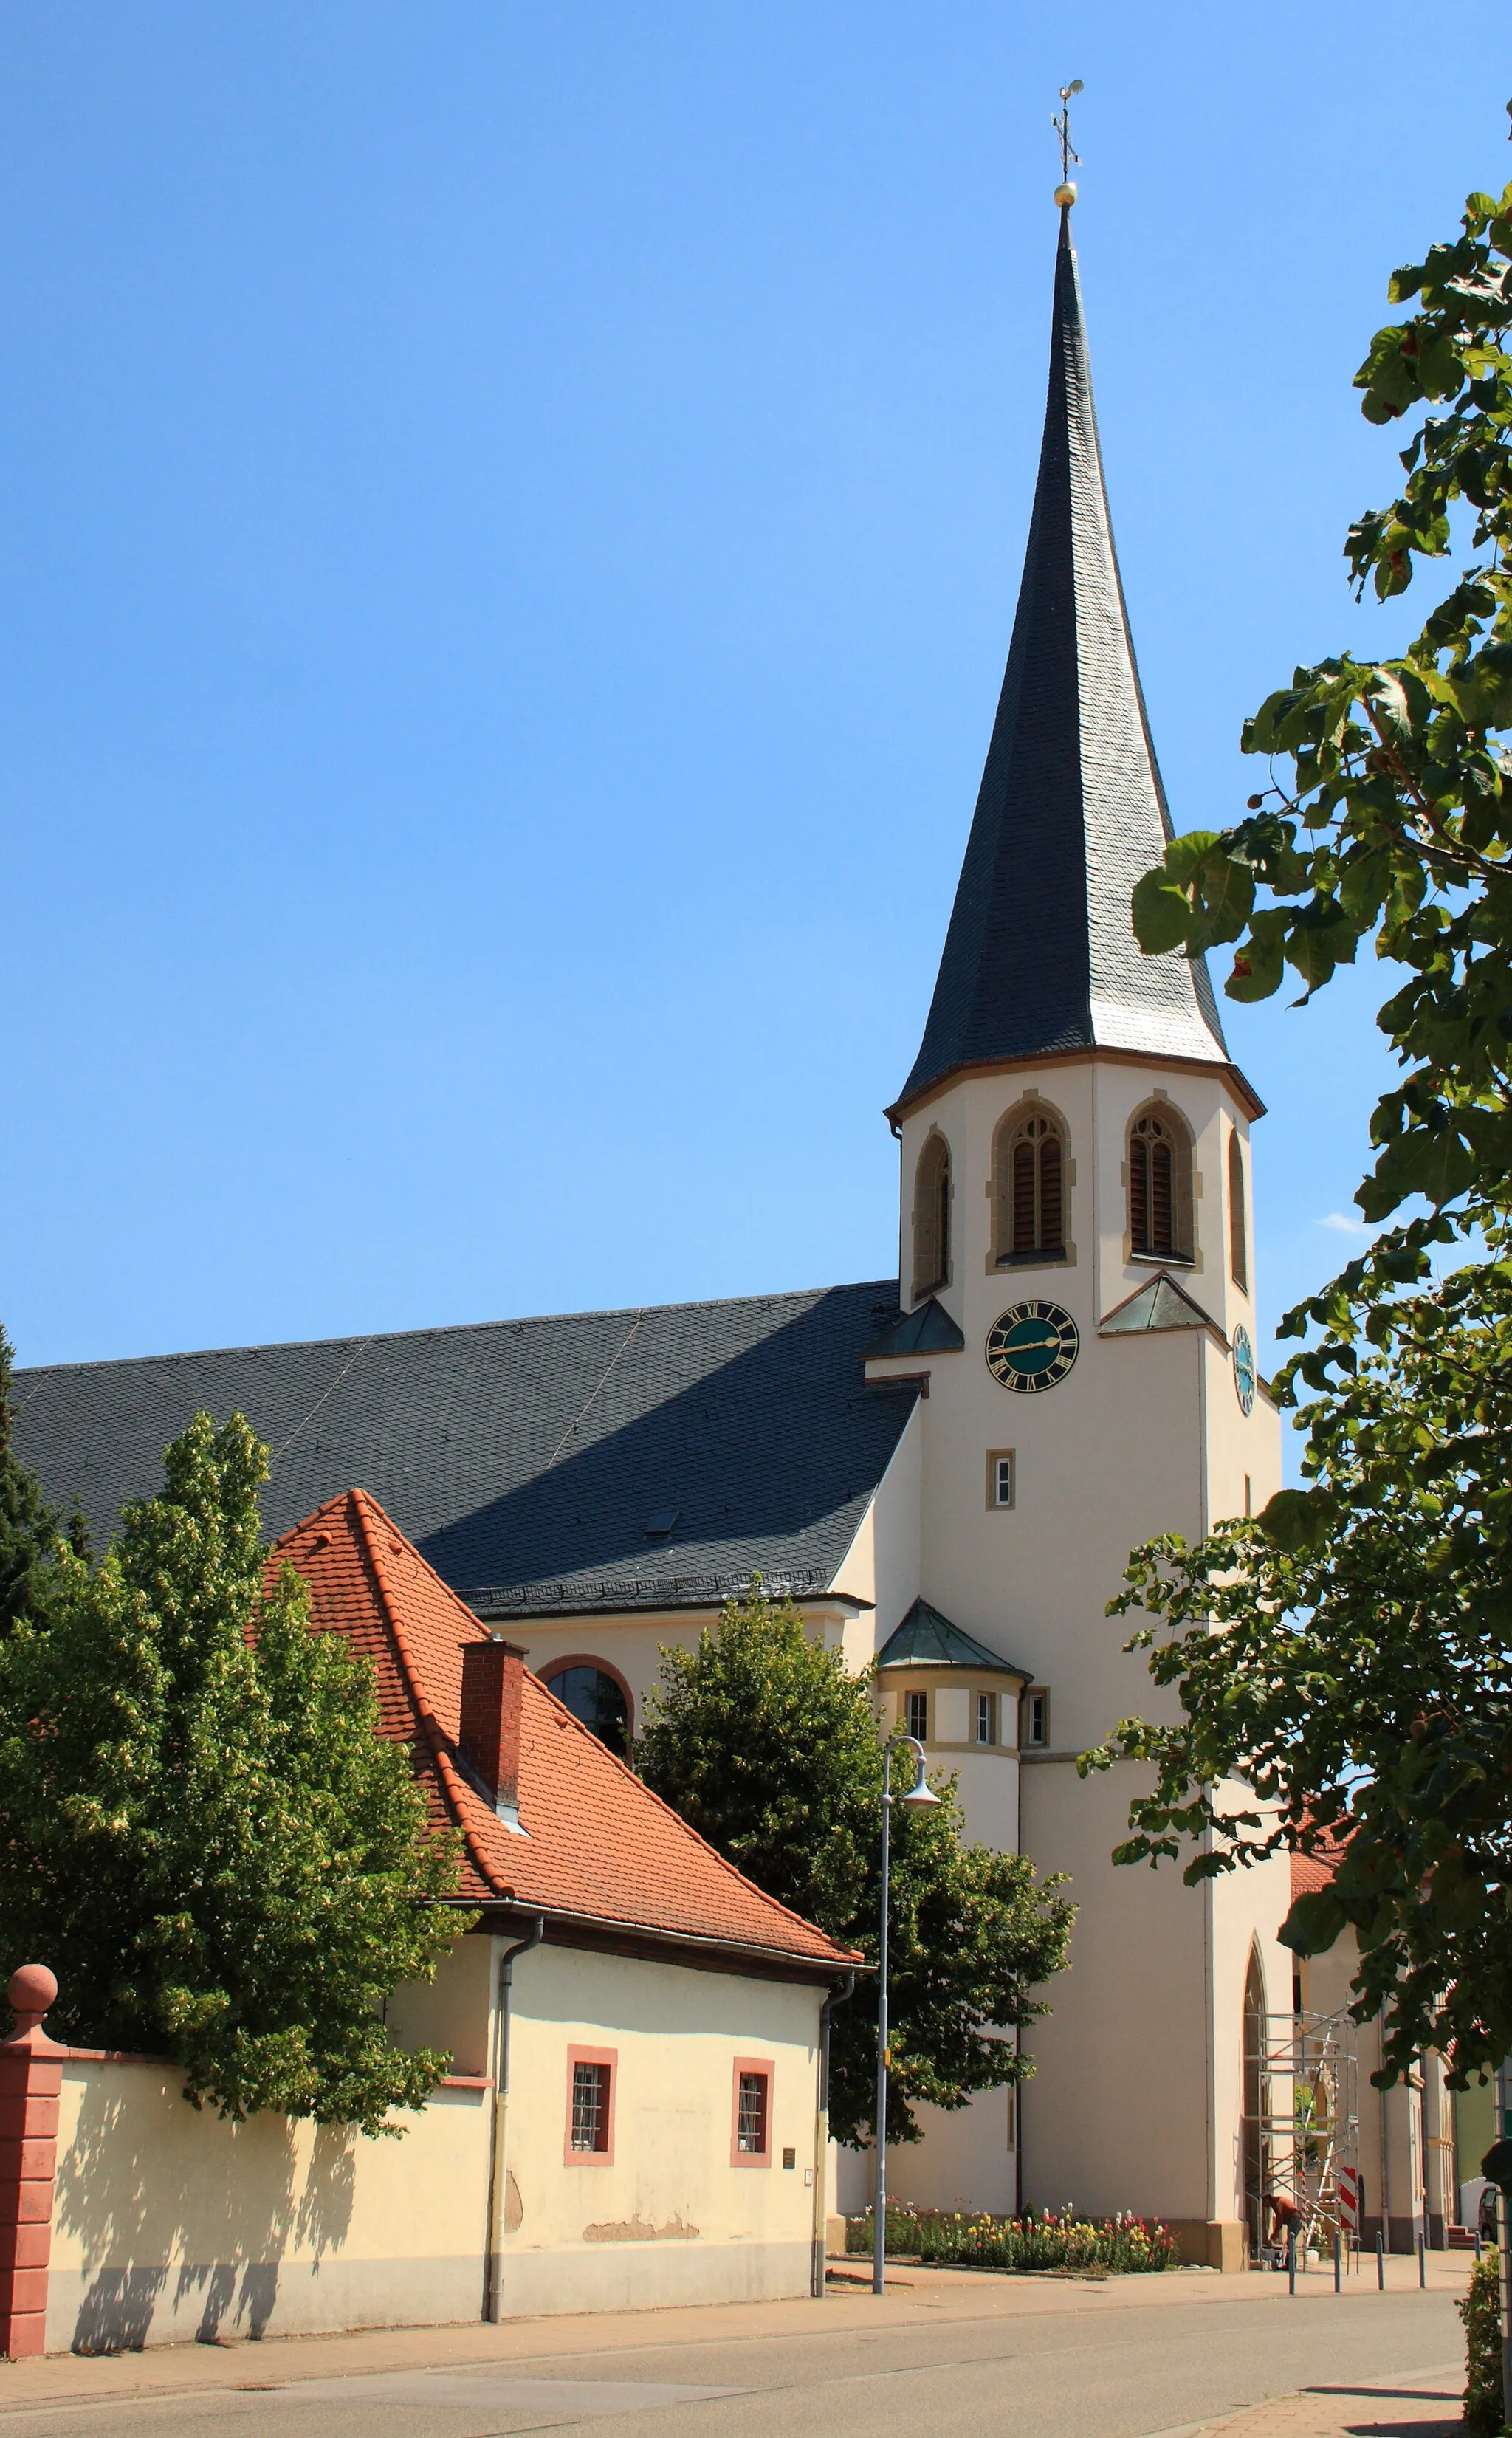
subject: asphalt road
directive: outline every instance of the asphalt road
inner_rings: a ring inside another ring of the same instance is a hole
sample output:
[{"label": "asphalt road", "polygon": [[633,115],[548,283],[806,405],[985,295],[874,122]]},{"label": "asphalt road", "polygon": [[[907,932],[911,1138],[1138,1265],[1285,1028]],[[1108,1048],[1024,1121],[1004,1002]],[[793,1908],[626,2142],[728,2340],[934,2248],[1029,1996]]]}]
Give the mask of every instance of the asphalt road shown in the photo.
[{"label": "asphalt road", "polygon": [[859,2326],[632,2345],[617,2352],[515,2358],[506,2364],[418,2368],[313,2380],[281,2378],[282,2365],[245,2346],[227,2358],[225,2384],[185,2394],[9,2405],[0,2385],[2,2438],[488,2438],[543,2429],[613,2438],[1170,2438],[1195,2422],[1305,2386],[1389,2378],[1460,2362],[1463,2338],[1449,2292],[1315,2293],[1288,2302],[1277,2280],[1261,2298],[1141,2301],[1080,2292],[1073,2307],[970,2315],[954,2310],[947,2296],[926,2323],[870,2331]]}]

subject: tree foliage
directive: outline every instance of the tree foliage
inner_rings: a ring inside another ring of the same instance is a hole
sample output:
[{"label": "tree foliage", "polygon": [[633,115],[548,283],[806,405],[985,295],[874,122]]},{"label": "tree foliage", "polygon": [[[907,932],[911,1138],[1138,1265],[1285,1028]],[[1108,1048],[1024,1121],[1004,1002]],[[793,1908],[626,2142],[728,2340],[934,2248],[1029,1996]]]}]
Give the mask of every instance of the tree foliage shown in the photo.
[{"label": "tree foliage", "polygon": [[1385,600],[1408,591],[1418,563],[1445,559],[1462,539],[1470,556],[1401,656],[1374,662],[1345,655],[1297,670],[1243,727],[1243,750],[1271,763],[1272,782],[1250,800],[1249,816],[1223,831],[1179,837],[1134,892],[1134,926],[1145,949],[1199,952],[1233,944],[1226,994],[1244,1002],[1274,995],[1290,966],[1307,998],[1367,941],[1408,973],[1378,1019],[1407,1072],[1374,1113],[1375,1171],[1356,1197],[1368,1219],[1382,1220],[1417,1193],[1437,1207],[1471,1191],[1494,1199],[1512,1177],[1512,991],[1508,981],[1512,929],[1512,186],[1497,200],[1472,193],[1457,238],[1393,274],[1390,297],[1418,310],[1379,330],[1356,377],[1366,418],[1385,426],[1421,409],[1421,419],[1400,458],[1406,480],[1388,506],[1360,516],[1345,548],[1351,581]]},{"label": "tree foliage", "polygon": [[[1115,1610],[1143,1609],[1154,1679],[1179,1694],[1179,1723],[1122,1722],[1110,1748],[1155,1762],[1155,1789],[1134,1806],[1122,1860],[1158,1859],[1200,1839],[1189,1879],[1287,1846],[1344,1848],[1331,1887],[1294,1904],[1282,1936],[1301,1954],[1324,1951],[1347,1922],[1361,1940],[1356,2013],[1386,2007],[1385,2079],[1427,2044],[1445,2049],[1457,2083],[1512,2049],[1512,1708],[1509,1704],[1508,1465],[1512,1364],[1512,186],[1499,199],[1471,194],[1457,236],[1392,276],[1392,302],[1417,308],[1379,331],[1356,378],[1366,419],[1382,427],[1415,416],[1396,498],[1354,521],[1345,548],[1351,583],[1386,601],[1408,592],[1421,565],[1455,558],[1448,587],[1400,656],[1374,662],[1345,655],[1296,671],[1244,727],[1243,750],[1269,761],[1270,780],[1230,829],[1178,838],[1134,892],[1134,927],[1147,952],[1234,947],[1225,990],[1241,1002],[1273,995],[1290,968],[1307,998],[1366,942],[1406,974],[1378,1016],[1404,1072],[1372,1117],[1375,1167],[1355,1196],[1367,1220],[1396,1222],[1342,1276],[1282,1320],[1281,1335],[1308,1340],[1275,1383],[1307,1435],[1303,1490],[1279,1493],[1257,1523],[1226,1525],[1194,1549],[1170,1537],[1135,1553]],[[1220,1780],[1247,1776],[1257,1805],[1230,1821]],[[1456,1251],[1472,1256],[1435,1286],[1433,1264]]]},{"label": "tree foliage", "polygon": [[185,2071],[186,2095],[237,2120],[264,2109],[384,2131],[389,2110],[421,2105],[448,2061],[436,2052],[402,2053],[385,2038],[381,2005],[399,1982],[430,1976],[462,1923],[433,1904],[456,1887],[455,1842],[431,1836],[406,1748],[379,1739],[373,1670],[334,1634],[310,1631],[308,1588],[290,1568],[265,1597],[257,1498],[267,1454],[239,1415],[219,1429],[202,1413],[167,1452],[164,1492],[124,1510],[121,1532],[95,1571],[66,1547],[58,1554],[59,1589],[41,1616],[22,1617],[0,1647],[0,1943],[14,1962],[40,1957],[58,1972],[54,2031],[79,2043],[168,2054]]},{"label": "tree foliage", "polygon": [[88,1549],[81,1518],[71,1519],[69,1525],[45,1502],[35,1475],[18,1460],[12,1443],[12,1393],[13,1350],[4,1330],[0,1328],[0,1635],[6,1634],[20,1616],[45,1615],[61,1584],[60,1544],[68,1537],[80,1555]]},{"label": "tree foliage", "polygon": [[[636,1758],[648,1784],[757,1885],[874,1963],[877,1953],[883,1764],[871,1676],[848,1676],[840,1658],[809,1639],[795,1605],[765,1596],[758,1581],[691,1651],[662,1650],[663,1683]],[[1059,1879],[1038,1883],[1027,1859],[963,1843],[953,1782],[938,1786],[939,1810],[893,1811],[889,1977],[889,2141],[920,2139],[911,2102],[959,2108],[976,2092],[1023,2079],[1033,2061],[1002,2036],[1049,2011],[1033,1993],[1064,1966],[1073,1907],[1058,1895]],[[831,2129],[848,2144],[869,2139],[874,2110],[876,1983],[869,1972],[833,2020]]]},{"label": "tree foliage", "polygon": [[[1443,2051],[1458,2086],[1512,2049],[1512,1230],[1500,1229],[1486,1259],[1380,1301],[1349,1372],[1309,1408],[1308,1487],[1277,1494],[1260,1519],[1224,1524],[1194,1547],[1171,1534],[1135,1553],[1115,1612],[1142,1611],[1154,1620],[1137,1633],[1158,1684],[1178,1688],[1180,1719],[1166,1724],[1126,1720],[1083,1769],[1124,1756],[1154,1763],[1154,1786],[1134,1804],[1122,1862],[1174,1856],[1197,1839],[1188,1882],[1288,1848],[1339,1856],[1331,1885],[1294,1901],[1281,1938],[1302,1954],[1326,1951],[1347,1924],[1360,1941],[1356,2014],[1385,2008],[1385,2067],[1403,2074],[1426,2046]],[[1239,1775],[1256,1798],[1235,1812],[1231,1781]]]}]

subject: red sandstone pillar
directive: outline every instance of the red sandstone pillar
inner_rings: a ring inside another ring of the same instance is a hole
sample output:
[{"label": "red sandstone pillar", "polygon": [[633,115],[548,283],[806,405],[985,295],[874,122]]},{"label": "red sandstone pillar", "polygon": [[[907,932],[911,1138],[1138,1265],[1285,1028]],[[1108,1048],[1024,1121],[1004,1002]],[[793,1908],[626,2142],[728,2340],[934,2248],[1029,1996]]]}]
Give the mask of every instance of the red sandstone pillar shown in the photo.
[{"label": "red sandstone pillar", "polygon": [[11,2359],[44,2353],[62,2061],[67,2052],[42,2032],[42,2019],[58,1995],[55,1976],[44,1966],[26,1965],[11,1975],[7,1993],[17,2021],[13,2036],[0,2044],[0,2352]]}]

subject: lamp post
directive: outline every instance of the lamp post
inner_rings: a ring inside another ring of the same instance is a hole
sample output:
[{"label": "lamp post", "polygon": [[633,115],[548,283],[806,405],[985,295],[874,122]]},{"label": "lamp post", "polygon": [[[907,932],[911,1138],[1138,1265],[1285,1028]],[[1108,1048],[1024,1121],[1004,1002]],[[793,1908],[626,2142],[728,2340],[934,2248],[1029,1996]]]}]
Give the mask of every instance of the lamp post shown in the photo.
[{"label": "lamp post", "polygon": [[909,1809],[923,1810],[938,1806],[940,1799],[926,1785],[924,1747],[917,1738],[901,1733],[888,1739],[884,1750],[884,1783],[882,1798],[882,1826],[875,2141],[876,2156],[874,2197],[873,2292],[880,2295],[886,2288],[886,2137],[888,2063],[888,1938],[891,1810],[895,1800],[890,1782],[894,1749],[905,1744],[918,1758],[915,1784],[901,1799]]}]

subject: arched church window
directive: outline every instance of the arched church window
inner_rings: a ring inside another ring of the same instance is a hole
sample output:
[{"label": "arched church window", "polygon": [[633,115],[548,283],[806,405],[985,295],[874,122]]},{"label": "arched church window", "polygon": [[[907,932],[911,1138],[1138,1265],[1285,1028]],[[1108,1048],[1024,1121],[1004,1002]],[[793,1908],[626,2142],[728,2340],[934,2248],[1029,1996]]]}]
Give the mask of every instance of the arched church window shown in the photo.
[{"label": "arched church window", "polygon": [[625,1689],[620,1678],[592,1661],[574,1661],[557,1667],[544,1678],[548,1689],[618,1758],[629,1758],[629,1706]]},{"label": "arched church window", "polygon": [[1131,1252],[1136,1256],[1188,1261],[1191,1257],[1191,1163],[1189,1140],[1165,1105],[1137,1114],[1130,1131],[1128,1166]]},{"label": "arched church window", "polygon": [[941,1135],[932,1133],[922,1150],[916,1175],[913,1223],[913,1296],[916,1300],[947,1282],[950,1273],[950,1219],[951,1179],[949,1148]]},{"label": "arched church window", "polygon": [[[1258,1953],[1252,1949],[1246,1972],[1243,2002],[1243,2058],[1241,2155],[1245,2210],[1252,2260],[1261,2259],[1266,2230],[1265,2198],[1270,2188],[1272,2165],[1269,2142],[1271,2056],[1263,1977]],[[1290,2040],[1286,2058],[1290,2064]]]},{"label": "arched church window", "polygon": [[994,1142],[994,1251],[998,1262],[1064,1258],[1067,1168],[1064,1130],[1056,1115],[1032,1103],[1026,1111],[1012,1112],[1003,1121]]},{"label": "arched church window", "polygon": [[1235,1283],[1242,1292],[1248,1292],[1244,1164],[1239,1135],[1236,1129],[1230,1132],[1228,1149],[1228,1210],[1231,1274]]}]

